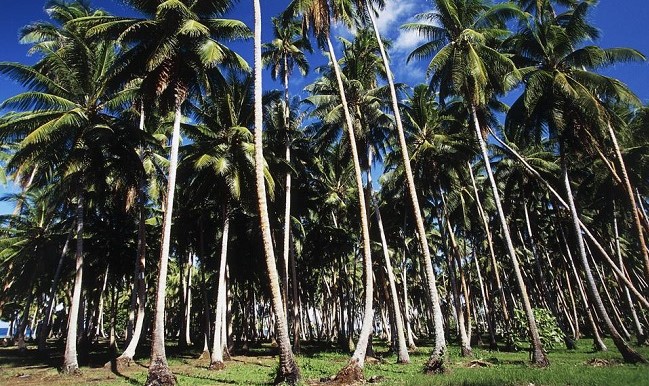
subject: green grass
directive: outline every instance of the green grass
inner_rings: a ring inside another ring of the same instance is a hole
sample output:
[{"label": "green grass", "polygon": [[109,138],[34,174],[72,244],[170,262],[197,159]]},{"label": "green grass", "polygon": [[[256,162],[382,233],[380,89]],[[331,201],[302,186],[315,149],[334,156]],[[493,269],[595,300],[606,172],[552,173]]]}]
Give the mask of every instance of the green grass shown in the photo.
[{"label": "green grass", "polygon": [[[455,345],[449,348],[449,371],[442,375],[425,375],[421,371],[431,348],[423,346],[410,356],[412,363],[405,365],[397,365],[395,355],[385,355],[377,360],[369,360],[365,369],[366,379],[375,376],[380,377],[382,385],[609,385],[649,385],[649,365],[626,365],[609,340],[609,352],[593,352],[589,340],[581,340],[577,350],[571,351],[560,349],[549,352],[551,367],[543,369],[533,367],[528,364],[528,354],[524,352],[491,351],[474,347],[474,356],[470,358],[459,358],[459,349]],[[13,347],[0,349],[0,385],[75,385],[79,384],[116,385],[143,384],[146,378],[148,361],[143,357],[132,367],[121,372],[103,368],[103,364],[108,360],[105,346],[101,345],[97,351],[88,354],[80,377],[68,377],[59,375],[55,367],[61,364],[62,347],[54,346],[46,357],[38,358],[33,347],[25,354],[21,354]],[[198,352],[190,351],[180,352],[171,346],[168,351],[169,362],[181,385],[267,385],[273,378],[277,362],[272,349],[267,345],[249,351],[246,355],[237,355],[227,365],[225,370],[217,372],[207,370],[208,359],[196,359]],[[345,365],[350,356],[327,347],[305,345],[303,354],[297,357],[305,384],[313,384],[334,374]],[[487,367],[468,367],[469,362],[475,359],[491,364]],[[385,345],[375,343],[375,351],[380,354],[386,351]],[[649,357],[649,347],[638,348],[645,357]],[[600,359],[598,366],[589,363],[595,359]]]}]

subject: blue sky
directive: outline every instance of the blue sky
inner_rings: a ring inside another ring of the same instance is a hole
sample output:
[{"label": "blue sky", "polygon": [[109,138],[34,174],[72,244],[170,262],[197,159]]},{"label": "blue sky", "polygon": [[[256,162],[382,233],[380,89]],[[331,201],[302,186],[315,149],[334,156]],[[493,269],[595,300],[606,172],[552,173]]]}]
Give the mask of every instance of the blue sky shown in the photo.
[{"label": "blue sky", "polygon": [[[602,31],[601,39],[596,43],[603,47],[632,47],[649,56],[649,29],[645,23],[649,18],[649,2],[645,0],[601,0],[591,15],[591,21]],[[382,35],[394,41],[391,54],[396,81],[413,85],[425,81],[425,62],[406,64],[405,56],[423,40],[415,34],[398,30],[400,25],[411,20],[413,15],[431,8],[431,2],[422,0],[386,0],[387,6],[380,16],[378,22]],[[31,64],[36,58],[26,56],[28,46],[19,44],[18,37],[20,28],[34,21],[47,19],[44,9],[45,1],[31,0],[3,1],[3,12],[0,16],[0,61],[17,61]],[[649,63],[617,65],[602,72],[608,75],[615,77],[626,83],[645,103],[649,103]],[[262,13],[264,20],[262,39],[266,41],[273,39],[270,18],[280,13],[288,4],[288,0],[262,0]],[[102,8],[116,15],[134,15],[130,8],[120,0],[92,0],[93,7]],[[252,1],[245,0],[239,2],[227,17],[240,19],[252,27]],[[0,101],[21,91],[17,85],[0,76]],[[232,45],[235,49],[251,62],[252,56],[252,41]],[[297,77],[291,80],[294,93],[298,93],[315,75],[302,79]],[[311,59],[312,69],[324,63],[321,53],[316,50]],[[280,88],[280,84],[272,82],[267,73],[264,79],[264,89]],[[0,196],[15,189],[10,182],[8,186],[0,186]],[[0,213],[8,213],[11,209],[11,204],[0,202]],[[341,36],[349,37],[350,33],[342,28],[334,28],[334,33]]]}]

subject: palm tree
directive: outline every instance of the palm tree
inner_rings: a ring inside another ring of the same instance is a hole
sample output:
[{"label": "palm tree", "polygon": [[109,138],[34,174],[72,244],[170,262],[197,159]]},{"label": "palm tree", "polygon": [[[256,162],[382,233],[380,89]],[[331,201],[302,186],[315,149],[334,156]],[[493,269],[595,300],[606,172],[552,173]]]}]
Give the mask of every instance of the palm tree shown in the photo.
[{"label": "palm tree", "polygon": [[285,14],[290,20],[297,15],[302,15],[304,21],[303,25],[310,29],[321,45],[326,44],[329,56],[330,63],[333,68],[345,119],[345,127],[348,135],[354,168],[355,178],[358,191],[359,208],[362,234],[365,280],[365,294],[363,318],[360,335],[354,352],[347,366],[338,373],[337,379],[342,382],[352,382],[363,378],[362,371],[364,366],[365,356],[371,334],[373,317],[373,287],[372,264],[368,219],[363,187],[362,174],[354,129],[354,123],[351,116],[345,93],[343,78],[330,35],[330,25],[332,16],[348,25],[352,22],[353,8],[351,3],[347,1],[336,2],[332,5],[326,0],[293,0],[286,9]]},{"label": "palm tree", "polygon": [[273,311],[275,315],[276,332],[280,353],[280,362],[275,380],[275,384],[285,382],[292,385],[297,383],[301,375],[292,353],[286,316],[282,301],[270,226],[266,195],[266,188],[264,178],[264,170],[265,162],[263,154],[263,143],[262,70],[261,10],[259,0],[253,0],[255,25],[254,32],[254,108],[255,118],[254,122],[255,148],[255,169],[257,200],[267,272],[271,289],[271,299]]},{"label": "palm tree", "polygon": [[433,308],[433,314],[435,326],[435,344],[427,365],[427,371],[444,370],[444,359],[446,347],[443,324],[443,317],[439,299],[439,295],[436,284],[436,277],[433,267],[427,238],[422,235],[426,234],[416,189],[408,150],[395,87],[388,57],[377,26],[372,3],[376,3],[381,10],[384,5],[382,1],[363,0],[378,44],[390,91],[391,105],[395,120],[399,145],[405,172],[409,198],[412,206],[417,232],[420,236],[418,239],[423,256],[426,271],[427,287]]},{"label": "palm tree", "polygon": [[[273,30],[275,38],[271,43],[264,44],[263,48],[262,59],[265,65],[271,68],[271,75],[274,80],[281,78],[283,83],[284,91],[284,114],[285,158],[286,164],[291,165],[291,140],[289,123],[290,115],[289,80],[295,65],[304,77],[308,72],[310,67],[303,51],[313,52],[309,40],[302,36],[299,22],[292,20],[285,23],[283,18],[273,18]],[[285,178],[285,200],[283,246],[284,282],[284,306],[287,313],[288,295],[288,280],[291,207],[291,174],[289,170]],[[299,350],[299,338],[293,337],[296,343],[294,349]],[[294,319],[294,325],[298,325]]]},{"label": "palm tree", "polygon": [[[440,101],[444,102],[448,96],[457,95],[462,97],[470,115],[476,137],[477,137],[491,187],[508,253],[512,263],[528,324],[532,349],[532,363],[546,367],[549,363],[542,347],[535,319],[502,206],[502,201],[491,168],[484,135],[484,115],[481,121],[480,116],[486,114],[487,107],[494,94],[501,93],[512,86],[507,79],[515,78],[517,74],[514,64],[508,57],[498,52],[493,46],[507,32],[504,28],[505,21],[514,17],[523,17],[521,11],[512,4],[504,3],[489,7],[483,0],[470,0],[461,2],[450,0],[435,0],[436,11],[421,14],[417,17],[425,22],[409,23],[402,27],[407,30],[414,30],[432,40],[416,48],[407,59],[433,57],[428,66],[428,72],[432,73],[431,87],[439,90]],[[427,23],[436,21],[438,25]]]},{"label": "palm tree", "polygon": [[582,3],[562,14],[556,15],[549,2],[530,26],[512,39],[512,47],[518,50],[526,87],[520,98],[515,102],[507,119],[507,125],[510,130],[528,129],[530,138],[540,138],[537,129],[547,127],[553,143],[558,145],[561,164],[561,178],[571,216],[575,242],[586,280],[589,297],[595,309],[604,322],[616,346],[627,362],[646,362],[644,358],[628,346],[612,322],[604,306],[587,258],[579,217],[573,194],[569,176],[568,159],[572,154],[579,154],[575,144],[599,145],[590,139],[598,137],[598,131],[610,130],[610,119],[605,107],[606,101],[619,101],[629,104],[638,104],[637,99],[621,82],[589,71],[615,62],[645,59],[637,51],[623,48],[603,49],[593,46],[580,47],[587,41],[597,37],[597,31],[584,20],[590,5],[587,1]]},{"label": "palm tree", "polygon": [[229,10],[233,4],[231,0],[208,1],[181,1],[153,2],[146,0],[130,0],[126,2],[147,17],[142,19],[134,19],[114,17],[95,18],[87,21],[97,24],[88,32],[95,35],[102,34],[116,37],[119,42],[131,44],[130,48],[122,55],[122,62],[117,69],[117,77],[125,81],[136,78],[142,78],[141,91],[145,101],[154,100],[164,111],[173,111],[174,117],[166,190],[159,270],[157,284],[151,361],[147,384],[175,384],[175,378],[168,368],[164,345],[164,317],[166,282],[171,236],[171,230],[182,114],[181,107],[191,94],[207,87],[203,74],[206,68],[223,64],[234,67],[248,68],[243,59],[215,39],[230,39],[248,36],[248,28],[239,21],[215,18]]}]

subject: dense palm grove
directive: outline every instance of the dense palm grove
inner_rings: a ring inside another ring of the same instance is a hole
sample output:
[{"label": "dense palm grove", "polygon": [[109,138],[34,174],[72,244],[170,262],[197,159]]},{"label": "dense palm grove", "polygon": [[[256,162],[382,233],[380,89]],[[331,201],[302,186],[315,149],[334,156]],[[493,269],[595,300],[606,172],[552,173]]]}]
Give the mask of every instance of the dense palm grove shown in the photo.
[{"label": "dense palm grove", "polygon": [[[20,83],[25,91],[3,102],[0,129],[3,172],[20,185],[12,215],[1,216],[0,261],[2,271],[1,312],[16,325],[15,342],[23,348],[29,325],[43,351],[55,336],[65,340],[63,373],[76,373],[86,351],[102,337],[108,337],[118,365],[128,366],[144,343],[151,347],[148,384],[175,384],[165,356],[165,341],[202,347],[214,370],[225,368],[230,353],[272,339],[280,356],[276,382],[296,383],[301,375],[294,356],[303,341],[327,341],[351,353],[350,361],[336,376],[339,383],[362,379],[366,356],[373,355],[372,340],[386,339],[403,364],[420,339],[432,339],[434,346],[423,372],[440,373],[448,366],[447,341],[457,341],[464,356],[472,355],[471,343],[527,350],[534,366],[551,366],[553,346],[572,347],[581,336],[592,337],[595,350],[607,350],[602,337],[610,337],[626,363],[648,362],[632,346],[645,343],[649,305],[649,252],[647,248],[649,182],[649,111],[623,83],[596,72],[614,63],[646,60],[642,54],[629,48],[602,48],[595,45],[599,32],[587,19],[595,0],[489,2],[485,0],[435,0],[414,22],[401,26],[427,38],[408,58],[427,64],[429,84],[394,84],[386,42],[378,33],[375,13],[385,6],[381,0],[293,0],[281,15],[260,15],[259,0],[253,1],[255,28],[225,17],[234,5],[228,0],[127,0],[141,19],[110,15],[85,2],[56,0],[46,5],[50,21],[26,25],[20,37],[38,59],[35,65],[0,62],[0,73]],[[308,53],[321,50],[327,61],[299,101],[290,82],[309,72]],[[230,47],[233,40],[254,38],[254,63],[249,64]],[[279,90],[262,89],[262,66],[284,86]],[[354,30],[353,39],[341,39],[331,34],[335,22]],[[274,36],[261,36],[261,22],[273,16]]]}]

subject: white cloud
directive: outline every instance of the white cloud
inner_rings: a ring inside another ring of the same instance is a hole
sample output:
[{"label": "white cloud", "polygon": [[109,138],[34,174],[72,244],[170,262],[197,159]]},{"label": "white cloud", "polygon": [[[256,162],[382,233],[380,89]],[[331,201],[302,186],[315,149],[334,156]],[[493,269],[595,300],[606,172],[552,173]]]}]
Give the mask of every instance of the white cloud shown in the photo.
[{"label": "white cloud", "polygon": [[379,13],[376,23],[380,33],[392,37],[396,34],[398,34],[400,25],[417,13],[421,11],[421,1],[417,0],[387,0],[384,8]]}]

